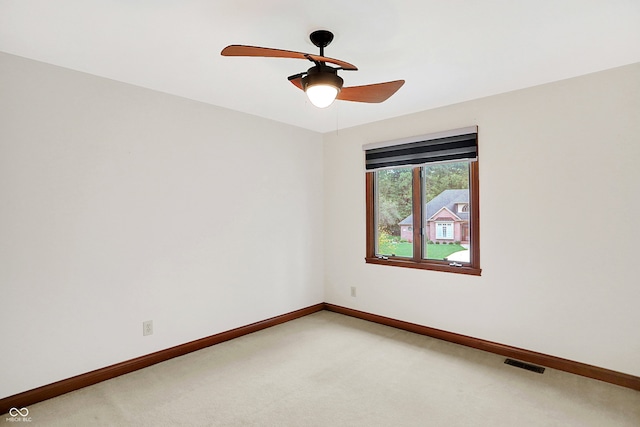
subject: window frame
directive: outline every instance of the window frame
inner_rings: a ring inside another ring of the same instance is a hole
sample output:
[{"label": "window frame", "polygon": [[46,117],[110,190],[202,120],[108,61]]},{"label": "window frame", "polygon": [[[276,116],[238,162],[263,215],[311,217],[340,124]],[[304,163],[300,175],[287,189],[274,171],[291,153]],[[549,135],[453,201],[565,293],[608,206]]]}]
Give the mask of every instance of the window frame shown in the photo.
[{"label": "window frame", "polygon": [[[479,206],[479,170],[478,161],[469,161],[469,230],[471,242],[470,255],[470,263],[460,264],[442,260],[425,259],[423,256],[424,246],[422,229],[426,229],[426,222],[424,216],[424,205],[422,195],[422,186],[421,165],[412,167],[412,212],[414,220],[413,227],[413,254],[412,258],[389,256],[377,256],[375,252],[376,242],[376,220],[375,215],[376,205],[375,171],[366,172],[365,176],[366,206],[366,263],[455,273],[481,276],[480,259]],[[415,224],[417,218],[419,223]]]}]

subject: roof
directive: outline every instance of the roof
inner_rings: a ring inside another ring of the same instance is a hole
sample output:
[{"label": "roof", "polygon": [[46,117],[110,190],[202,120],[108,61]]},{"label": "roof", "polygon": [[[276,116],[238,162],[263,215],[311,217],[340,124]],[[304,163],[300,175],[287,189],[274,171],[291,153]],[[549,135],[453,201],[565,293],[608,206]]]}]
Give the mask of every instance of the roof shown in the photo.
[{"label": "roof", "polygon": [[[469,203],[469,189],[446,189],[426,204],[426,211],[425,218],[428,219],[435,215],[439,211],[443,208],[446,208],[457,215],[461,220],[469,220],[469,212],[456,212],[455,205],[458,203]],[[399,225],[413,225],[413,220],[412,215],[410,215],[397,224]]]}]

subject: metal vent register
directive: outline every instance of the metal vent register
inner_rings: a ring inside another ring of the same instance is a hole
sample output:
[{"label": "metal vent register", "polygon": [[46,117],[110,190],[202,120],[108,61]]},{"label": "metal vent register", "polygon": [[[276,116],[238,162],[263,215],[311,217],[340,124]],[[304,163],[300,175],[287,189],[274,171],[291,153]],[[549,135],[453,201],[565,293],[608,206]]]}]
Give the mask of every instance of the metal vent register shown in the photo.
[{"label": "metal vent register", "polygon": [[504,363],[513,366],[524,369],[541,374],[545,371],[545,368],[543,367],[538,366],[534,365],[508,358],[509,359],[506,359]]}]

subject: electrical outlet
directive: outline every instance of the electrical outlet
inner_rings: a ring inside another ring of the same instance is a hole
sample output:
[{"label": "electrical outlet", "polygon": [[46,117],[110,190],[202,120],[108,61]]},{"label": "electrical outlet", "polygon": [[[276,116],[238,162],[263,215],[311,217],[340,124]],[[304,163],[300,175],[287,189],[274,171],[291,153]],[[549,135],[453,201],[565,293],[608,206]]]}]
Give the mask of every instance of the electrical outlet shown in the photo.
[{"label": "electrical outlet", "polygon": [[351,293],[351,297],[356,297],[356,287],[354,286],[353,285],[350,289]]},{"label": "electrical outlet", "polygon": [[147,321],[144,321],[143,324],[143,336],[152,335],[153,333],[153,321],[151,320]]}]

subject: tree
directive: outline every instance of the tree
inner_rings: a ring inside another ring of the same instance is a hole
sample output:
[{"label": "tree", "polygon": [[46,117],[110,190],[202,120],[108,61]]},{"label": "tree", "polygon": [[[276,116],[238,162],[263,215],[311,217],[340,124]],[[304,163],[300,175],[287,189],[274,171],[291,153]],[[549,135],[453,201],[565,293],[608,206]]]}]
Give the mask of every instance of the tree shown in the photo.
[{"label": "tree", "polygon": [[399,222],[412,213],[412,173],[411,168],[400,168],[398,169],[390,169],[379,171],[377,183],[378,187],[378,224],[379,230],[389,234],[399,236],[400,232]]},{"label": "tree", "polygon": [[469,189],[469,166],[467,162],[456,162],[441,164],[429,165],[425,167],[426,182],[425,199],[425,203],[428,202],[445,190],[450,189]]},{"label": "tree", "polygon": [[[400,168],[377,171],[377,187],[378,197],[377,210],[379,231],[396,236],[400,236],[400,228],[397,224],[412,213],[412,167]],[[425,204],[446,189],[469,189],[469,167],[467,162],[455,162],[442,164],[428,165],[424,167],[426,179]]]}]

